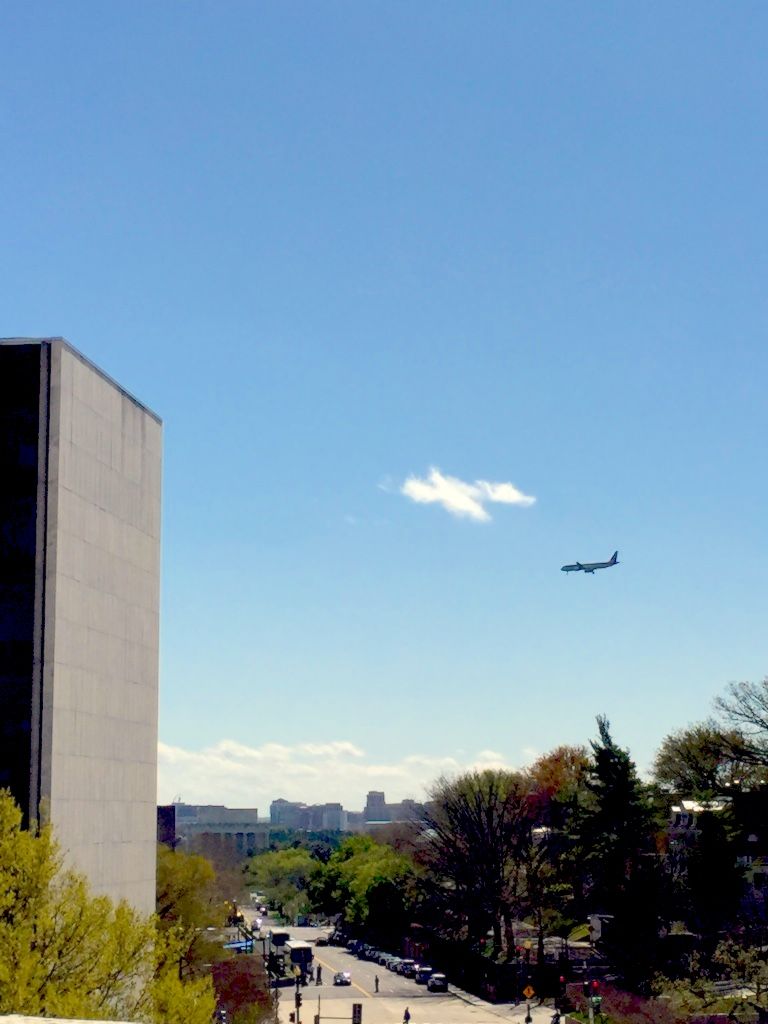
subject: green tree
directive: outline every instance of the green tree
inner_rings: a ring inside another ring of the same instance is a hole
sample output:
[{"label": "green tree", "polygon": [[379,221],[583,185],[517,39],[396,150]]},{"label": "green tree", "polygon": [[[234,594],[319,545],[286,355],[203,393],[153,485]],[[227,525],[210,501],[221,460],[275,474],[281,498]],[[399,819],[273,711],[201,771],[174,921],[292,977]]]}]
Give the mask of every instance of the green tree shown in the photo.
[{"label": "green tree", "polygon": [[414,865],[409,856],[368,836],[356,836],[345,840],[329,860],[323,875],[325,889],[335,904],[341,907],[346,923],[363,928],[380,936],[401,934],[406,924],[411,907],[414,888]]},{"label": "green tree", "polygon": [[91,896],[84,877],[66,868],[50,828],[23,830],[21,812],[7,791],[0,791],[0,1014],[120,1019],[173,1024],[208,1024],[215,1005],[210,979],[180,980],[179,965],[184,943],[177,929],[159,930],[154,917],[144,918],[126,903],[113,904],[108,898]]},{"label": "green tree", "polygon": [[599,738],[591,742],[592,756],[586,784],[588,795],[578,823],[580,859],[584,869],[585,894],[594,912],[611,913],[629,881],[642,853],[652,848],[652,825],[649,794],[638,778],[636,768],[627,751],[619,747],[611,737],[609,720],[600,715],[597,719]]},{"label": "green tree", "polygon": [[763,950],[756,946],[746,946],[732,938],[727,938],[719,943],[713,956],[713,961],[721,970],[724,976],[730,980],[743,983],[755,989],[755,1002],[764,1007],[768,1004],[768,967]]},{"label": "green tree", "polygon": [[280,914],[290,918],[309,909],[308,891],[310,880],[318,863],[306,848],[289,848],[263,853],[252,858],[247,871],[248,884],[257,887],[277,909]]},{"label": "green tree", "polygon": [[222,959],[225,955],[220,944],[209,938],[208,928],[223,926],[225,917],[223,904],[217,892],[216,875],[212,864],[205,858],[196,854],[189,854],[160,845],[157,856],[156,909],[159,927],[163,932],[174,931],[179,941],[185,946],[180,959],[182,973],[198,973],[202,965]]}]

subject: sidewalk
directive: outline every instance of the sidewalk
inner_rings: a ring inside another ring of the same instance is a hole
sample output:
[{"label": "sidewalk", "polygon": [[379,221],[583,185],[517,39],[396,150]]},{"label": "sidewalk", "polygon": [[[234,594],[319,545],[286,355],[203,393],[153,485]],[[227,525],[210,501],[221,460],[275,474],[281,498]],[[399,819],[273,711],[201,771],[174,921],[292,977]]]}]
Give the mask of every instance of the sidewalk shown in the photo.
[{"label": "sidewalk", "polygon": [[[446,996],[427,999],[410,999],[369,997],[361,996],[359,1001],[362,1006],[362,1024],[402,1024],[406,1005],[409,1009],[411,1024],[499,1024],[499,1020],[506,1020],[511,1024],[524,1024],[527,1010],[527,1003],[496,1005],[465,993],[454,990]],[[328,992],[322,996],[320,1010],[321,1024],[351,1024],[353,999],[335,997]],[[550,1024],[554,1010],[550,1007],[534,1005],[529,1006],[532,1024]],[[307,998],[301,1007],[300,1024],[312,1024],[318,1011],[316,999]],[[289,1015],[294,1009],[293,1001],[281,1000],[279,1012],[280,1024],[289,1024]]]},{"label": "sidewalk", "polygon": [[499,1018],[513,1021],[517,1024],[525,1019],[527,1013],[529,1013],[533,1024],[549,1024],[554,1013],[553,1006],[538,1005],[536,998],[531,1002],[522,1002],[516,1005],[512,1003],[505,1003],[495,1004],[463,991],[453,986],[449,986],[449,992],[469,1005],[479,1007],[485,1012]]}]

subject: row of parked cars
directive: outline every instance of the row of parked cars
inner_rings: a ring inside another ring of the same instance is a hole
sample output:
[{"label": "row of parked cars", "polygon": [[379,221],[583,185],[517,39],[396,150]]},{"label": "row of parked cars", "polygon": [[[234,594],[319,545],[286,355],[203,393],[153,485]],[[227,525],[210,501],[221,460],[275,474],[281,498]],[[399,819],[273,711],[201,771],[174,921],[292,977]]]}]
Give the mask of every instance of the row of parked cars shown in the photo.
[{"label": "row of parked cars", "polygon": [[440,972],[436,972],[430,965],[420,963],[411,958],[403,958],[377,949],[358,940],[347,943],[348,950],[360,959],[375,962],[393,972],[412,979],[418,984],[424,984],[429,991],[446,992],[448,985],[446,976]]}]

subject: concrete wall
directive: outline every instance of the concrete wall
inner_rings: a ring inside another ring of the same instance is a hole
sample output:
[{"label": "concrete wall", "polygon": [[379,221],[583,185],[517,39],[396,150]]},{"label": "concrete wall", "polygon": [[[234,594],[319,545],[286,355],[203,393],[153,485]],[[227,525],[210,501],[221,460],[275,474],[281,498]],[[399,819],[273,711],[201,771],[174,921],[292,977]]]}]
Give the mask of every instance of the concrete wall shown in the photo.
[{"label": "concrete wall", "polygon": [[155,879],[161,451],[162,428],[158,419],[66,344],[55,341],[51,344],[49,457],[47,491],[45,634],[44,638],[41,794],[48,802],[56,834],[77,868],[87,874],[95,891],[128,900],[144,913],[154,910]]}]

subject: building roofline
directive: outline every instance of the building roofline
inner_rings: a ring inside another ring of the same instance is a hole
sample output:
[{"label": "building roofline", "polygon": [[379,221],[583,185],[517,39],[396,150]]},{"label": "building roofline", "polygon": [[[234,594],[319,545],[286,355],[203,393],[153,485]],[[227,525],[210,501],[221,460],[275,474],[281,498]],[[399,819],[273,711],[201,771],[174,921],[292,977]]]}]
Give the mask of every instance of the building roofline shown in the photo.
[{"label": "building roofline", "polygon": [[81,352],[63,337],[43,337],[39,338],[27,337],[11,337],[7,338],[0,338],[0,346],[42,345],[47,344],[64,349],[100,376],[115,388],[125,397],[155,420],[159,425],[163,422],[160,416],[119,383],[99,366]]}]

